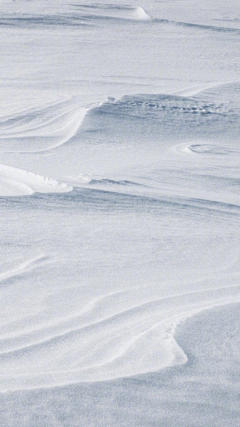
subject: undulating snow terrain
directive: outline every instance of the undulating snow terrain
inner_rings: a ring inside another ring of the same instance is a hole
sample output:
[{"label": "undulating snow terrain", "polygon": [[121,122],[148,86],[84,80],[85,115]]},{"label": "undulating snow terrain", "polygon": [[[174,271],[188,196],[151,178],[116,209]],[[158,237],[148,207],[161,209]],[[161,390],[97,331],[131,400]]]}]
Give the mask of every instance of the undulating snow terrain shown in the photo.
[{"label": "undulating snow terrain", "polygon": [[204,427],[240,427],[240,56],[240,9],[238,0],[147,0],[139,1],[71,0],[2,0],[0,6],[1,61],[0,66],[0,283],[0,427]]}]

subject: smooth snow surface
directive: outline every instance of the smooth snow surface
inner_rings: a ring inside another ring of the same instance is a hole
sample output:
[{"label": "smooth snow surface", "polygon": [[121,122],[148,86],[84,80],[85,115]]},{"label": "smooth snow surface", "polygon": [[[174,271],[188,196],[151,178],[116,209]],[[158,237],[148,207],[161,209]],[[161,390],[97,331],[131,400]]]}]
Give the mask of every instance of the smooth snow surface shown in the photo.
[{"label": "smooth snow surface", "polygon": [[82,1],[4,0],[1,5],[0,28],[1,49],[0,160],[0,295],[0,385],[0,427],[120,427],[179,427],[220,426],[237,427],[240,423],[239,399],[240,351],[239,329],[240,277],[240,73],[240,9],[237,1],[189,0],[120,3],[116,1]]}]

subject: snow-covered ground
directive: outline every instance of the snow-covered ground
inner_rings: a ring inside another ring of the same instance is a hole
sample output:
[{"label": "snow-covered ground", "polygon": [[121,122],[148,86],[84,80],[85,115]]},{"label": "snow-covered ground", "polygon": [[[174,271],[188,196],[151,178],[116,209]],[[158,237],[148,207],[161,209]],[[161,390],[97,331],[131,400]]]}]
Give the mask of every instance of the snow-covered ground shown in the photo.
[{"label": "snow-covered ground", "polygon": [[195,0],[126,2],[84,1],[7,0],[1,2],[0,29],[1,50],[0,79],[0,330],[0,427],[123,427],[200,427],[237,427],[240,423],[239,399],[240,325],[239,319],[240,287],[240,52],[239,48],[240,12],[238,1]]}]

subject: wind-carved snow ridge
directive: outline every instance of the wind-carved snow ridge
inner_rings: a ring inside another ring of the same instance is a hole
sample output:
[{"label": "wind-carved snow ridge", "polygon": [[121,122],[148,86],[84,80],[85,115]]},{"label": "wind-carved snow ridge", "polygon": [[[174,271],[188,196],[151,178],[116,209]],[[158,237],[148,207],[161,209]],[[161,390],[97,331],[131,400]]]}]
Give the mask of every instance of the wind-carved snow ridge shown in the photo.
[{"label": "wind-carved snow ridge", "polygon": [[136,7],[123,5],[103,4],[82,5],[72,4],[68,12],[64,14],[61,10],[61,15],[48,12],[52,9],[50,7],[47,11],[35,8],[33,15],[25,10],[20,17],[18,13],[2,13],[0,20],[0,25],[4,27],[12,27],[29,28],[36,30],[43,27],[48,28],[49,26],[54,28],[63,27],[67,27],[73,29],[79,27],[83,29],[91,25],[94,19],[95,24],[101,20],[107,23],[112,20],[129,20],[129,21],[133,20],[144,21],[153,19],[141,6]]},{"label": "wind-carved snow ridge", "polygon": [[140,6],[135,7],[123,5],[103,4],[95,4],[91,5],[74,5],[75,10],[76,10],[79,17],[83,20],[82,23],[86,23],[92,20],[121,20],[132,21],[130,20],[143,21],[148,21],[152,19],[150,15]]},{"label": "wind-carved snow ridge", "polygon": [[53,179],[20,169],[11,167],[10,166],[0,165],[0,196],[11,196],[30,195],[36,192],[43,193],[57,193],[68,192],[72,190],[72,187],[64,183],[60,183]]},{"label": "wind-carved snow ridge", "polygon": [[163,25],[176,26],[183,27],[187,29],[191,29],[194,31],[201,31],[202,33],[207,32],[211,33],[212,32],[222,33],[227,34],[225,35],[232,34],[239,35],[240,31],[239,27],[237,28],[237,23],[235,23],[236,27],[228,26],[211,25],[207,25],[199,23],[194,22],[186,22],[182,21],[165,19],[160,18],[156,18],[153,20],[156,24]]},{"label": "wind-carved snow ridge", "polygon": [[1,272],[0,275],[0,283],[3,283],[7,281],[7,280],[15,277],[45,265],[50,262],[50,258],[43,254],[41,254],[27,260],[21,263],[16,267],[7,271]]},{"label": "wind-carved snow ridge", "polygon": [[69,141],[75,134],[80,126],[89,108],[81,104],[78,99],[70,99],[55,103],[47,103],[43,106],[31,108],[14,114],[10,114],[6,116],[0,117],[0,152],[10,152],[14,153],[21,152],[43,152],[50,149],[58,147]]},{"label": "wind-carved snow ridge", "polygon": [[[224,305],[239,300],[239,286],[233,286],[216,289],[200,291],[151,300],[136,304],[131,299],[131,292],[117,292],[100,296],[96,298],[86,305],[82,311],[65,317],[57,316],[47,319],[48,298],[38,315],[45,321],[38,325],[34,322],[34,318],[29,320],[25,327],[19,327],[18,333],[3,333],[0,342],[0,351],[1,373],[0,390],[45,388],[80,382],[89,382],[102,381],[157,371],[162,368],[186,363],[188,359],[184,352],[174,338],[176,327],[182,320],[211,307]],[[31,260],[20,268],[28,268],[37,260]],[[116,300],[120,304],[116,312]],[[55,299],[52,295],[50,302]]]},{"label": "wind-carved snow ridge", "polygon": [[133,14],[133,19],[140,20],[151,20],[151,16],[148,14],[147,13],[143,8],[139,6],[140,7],[138,7],[134,10],[132,16]]}]

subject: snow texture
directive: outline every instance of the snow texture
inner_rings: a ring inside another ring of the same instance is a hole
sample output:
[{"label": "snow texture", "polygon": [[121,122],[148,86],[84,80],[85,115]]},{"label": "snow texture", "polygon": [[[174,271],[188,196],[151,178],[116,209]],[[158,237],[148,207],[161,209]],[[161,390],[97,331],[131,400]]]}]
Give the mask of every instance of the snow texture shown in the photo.
[{"label": "snow texture", "polygon": [[155,426],[170,427],[237,427],[240,423],[239,398],[240,353],[239,326],[240,280],[240,144],[240,55],[239,51],[240,11],[237,1],[196,0],[125,2],[50,0],[4,0],[1,5],[0,28],[1,48],[0,163],[0,382],[1,427],[151,427]]}]

